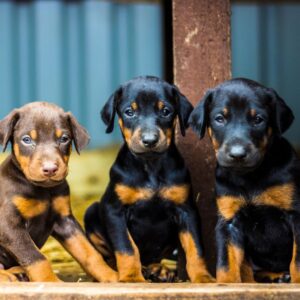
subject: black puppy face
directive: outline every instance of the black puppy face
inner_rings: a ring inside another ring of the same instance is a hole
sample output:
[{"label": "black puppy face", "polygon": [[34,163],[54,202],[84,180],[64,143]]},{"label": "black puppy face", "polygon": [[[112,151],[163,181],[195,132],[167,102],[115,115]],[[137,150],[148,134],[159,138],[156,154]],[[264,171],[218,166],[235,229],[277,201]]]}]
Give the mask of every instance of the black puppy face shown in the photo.
[{"label": "black puppy face", "polygon": [[289,128],[293,120],[293,114],[282,99],[277,94],[274,90],[265,87],[253,81],[245,79],[234,79],[224,83],[209,91],[191,115],[190,120],[191,125],[201,138],[203,137],[206,129],[207,129],[213,144],[218,162],[221,166],[245,170],[257,167],[263,159],[268,147],[272,142],[274,135],[280,135]]},{"label": "black puppy face", "polygon": [[188,119],[193,107],[175,86],[171,85],[155,77],[146,76],[148,77],[138,77],[126,83],[117,90],[109,99],[101,112],[102,118],[107,126],[107,134],[113,130],[113,126],[115,114],[117,113],[120,127],[125,141],[131,151],[135,154],[157,154],[165,152],[171,144],[177,117],[178,117],[182,134],[184,135]]}]

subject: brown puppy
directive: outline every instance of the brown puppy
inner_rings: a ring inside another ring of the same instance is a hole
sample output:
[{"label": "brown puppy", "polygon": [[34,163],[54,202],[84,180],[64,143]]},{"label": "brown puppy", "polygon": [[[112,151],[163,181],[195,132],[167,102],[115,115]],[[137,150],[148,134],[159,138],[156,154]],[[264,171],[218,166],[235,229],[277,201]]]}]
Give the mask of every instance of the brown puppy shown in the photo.
[{"label": "brown puppy", "polygon": [[0,206],[1,210],[0,231],[0,263],[3,269],[0,273],[0,281],[11,281],[17,279],[11,273],[4,270],[18,265],[24,269],[30,281],[59,281],[52,269],[49,262],[39,250],[44,244],[50,235],[56,238],[73,257],[78,261],[85,271],[97,280],[110,282],[117,281],[117,273],[110,268],[104,261],[102,257],[88,242],[80,226],[72,214],[70,204],[70,193],[68,184],[65,178],[68,172],[68,163],[73,141],[78,154],[88,143],[89,137],[86,131],[70,113],[66,113],[56,105],[43,102],[33,102],[13,111],[0,122],[0,143],[5,150],[10,141],[12,145],[12,152],[0,167]]}]

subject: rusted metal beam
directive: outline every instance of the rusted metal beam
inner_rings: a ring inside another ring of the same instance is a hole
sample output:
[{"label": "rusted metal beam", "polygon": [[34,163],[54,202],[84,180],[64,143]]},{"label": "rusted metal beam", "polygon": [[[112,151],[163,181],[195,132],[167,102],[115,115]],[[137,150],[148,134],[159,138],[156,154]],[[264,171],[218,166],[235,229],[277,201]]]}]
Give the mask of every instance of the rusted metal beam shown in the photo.
[{"label": "rusted metal beam", "polygon": [[[231,77],[230,30],[230,0],[173,0],[173,44],[174,66],[174,77],[175,83],[194,105],[198,102],[206,90]],[[185,158],[191,173],[195,196],[202,220],[202,233],[210,271],[214,271],[215,263],[214,230],[216,219],[216,211],[214,197],[214,157],[211,145],[207,137],[203,140],[199,141],[195,134],[189,130],[186,137],[182,138],[178,132],[177,137],[179,147]]]},{"label": "rusted metal beam", "polygon": [[242,284],[238,285],[196,284],[122,284],[77,283],[62,284],[52,283],[10,283],[10,284],[0,284],[0,300],[22,300],[26,299],[35,300],[41,299],[56,300],[60,299],[67,300],[76,299],[121,300],[148,300],[152,299],[185,300],[237,300],[241,299],[258,300],[263,300],[267,299],[278,300],[286,299],[293,300],[298,300],[300,297],[300,285],[294,285],[285,284],[277,285],[268,285],[264,284],[260,285],[252,285]]}]

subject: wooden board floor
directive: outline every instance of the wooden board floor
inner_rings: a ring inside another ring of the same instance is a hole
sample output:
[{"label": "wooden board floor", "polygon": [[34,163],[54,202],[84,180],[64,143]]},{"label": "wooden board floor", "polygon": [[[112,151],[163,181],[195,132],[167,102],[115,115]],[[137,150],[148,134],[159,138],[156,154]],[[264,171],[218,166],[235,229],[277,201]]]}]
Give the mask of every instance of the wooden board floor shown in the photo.
[{"label": "wooden board floor", "polygon": [[249,285],[245,284],[191,284],[187,283],[169,284],[110,284],[88,283],[64,283],[60,284],[42,283],[10,283],[10,284],[0,284],[0,300],[5,299],[13,300],[26,299],[62,299],[66,300],[77,299],[98,299],[129,300],[158,299],[171,300],[179,299],[190,300],[194,299],[201,300],[232,300],[245,299],[262,300],[266,299],[279,300],[296,300],[300,299],[300,285],[288,284],[274,284],[270,285],[264,284],[253,284]]}]

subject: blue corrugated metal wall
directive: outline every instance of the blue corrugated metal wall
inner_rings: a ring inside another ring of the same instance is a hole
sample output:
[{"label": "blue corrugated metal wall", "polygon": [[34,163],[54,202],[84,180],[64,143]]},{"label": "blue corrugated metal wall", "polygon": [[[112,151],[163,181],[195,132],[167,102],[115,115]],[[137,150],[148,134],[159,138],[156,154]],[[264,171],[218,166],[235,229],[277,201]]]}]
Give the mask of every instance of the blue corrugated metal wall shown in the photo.
[{"label": "blue corrugated metal wall", "polygon": [[104,126],[99,118],[100,108],[119,83],[138,75],[148,74],[162,76],[162,9],[159,3],[140,3],[122,4],[112,1],[57,1],[53,0],[43,1],[19,2],[0,0],[0,119],[13,108],[34,100],[45,100],[59,104],[68,110],[72,110],[75,115],[88,129],[92,137],[91,146],[103,146],[119,140],[119,135],[118,131],[111,135],[105,135]]},{"label": "blue corrugated metal wall", "polygon": [[300,48],[300,4],[250,4],[242,4],[234,3],[232,7],[232,72],[234,77],[248,77],[261,82],[276,89],[292,108],[295,114],[296,119],[292,127],[287,133],[287,137],[298,147],[300,147]]}]

